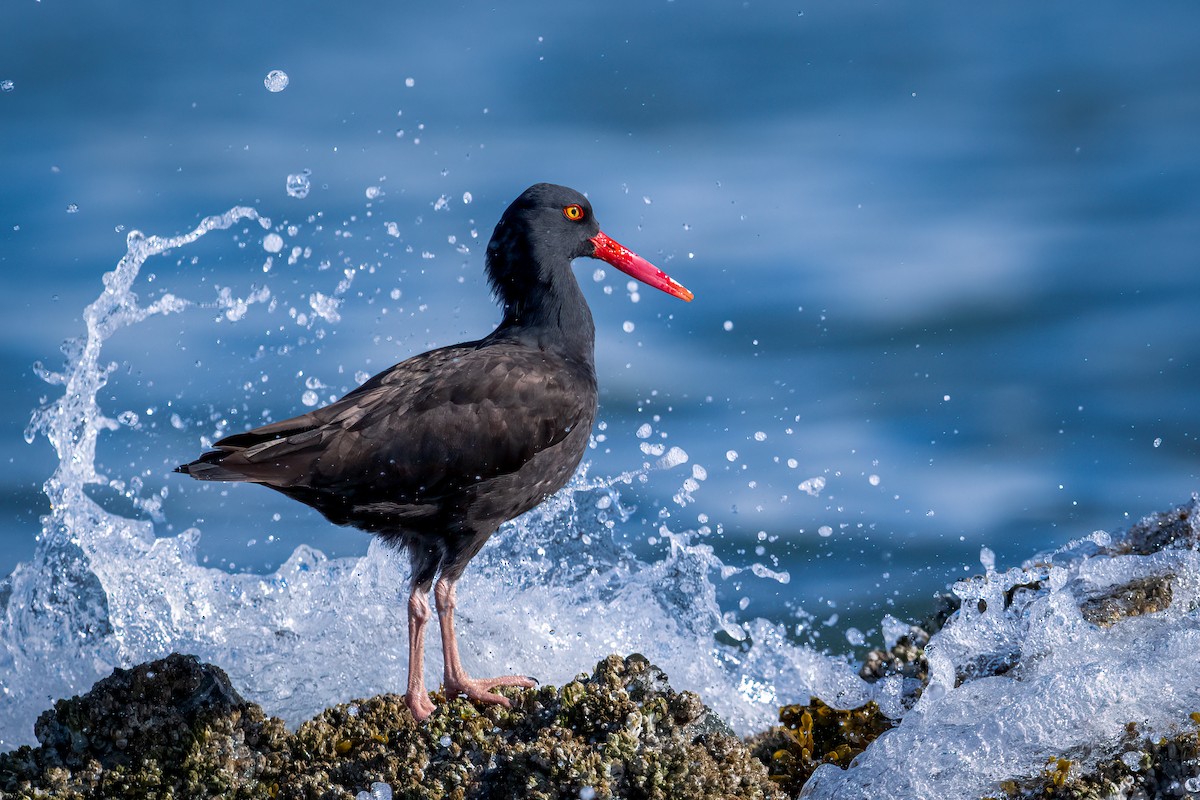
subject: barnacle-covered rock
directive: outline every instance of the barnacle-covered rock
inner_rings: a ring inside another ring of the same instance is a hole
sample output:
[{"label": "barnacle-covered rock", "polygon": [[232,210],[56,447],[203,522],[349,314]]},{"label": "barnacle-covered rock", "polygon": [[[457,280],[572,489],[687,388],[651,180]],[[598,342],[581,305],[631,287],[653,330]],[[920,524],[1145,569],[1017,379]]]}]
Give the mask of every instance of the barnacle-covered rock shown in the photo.
[{"label": "barnacle-covered rock", "polygon": [[931,635],[921,627],[914,625],[909,627],[909,632],[899,637],[895,645],[888,649],[874,649],[868,652],[859,670],[859,676],[870,683],[892,675],[899,675],[923,685],[928,680],[928,664],[924,656],[924,649]]},{"label": "barnacle-covered rock", "polygon": [[463,699],[439,699],[438,709],[424,724],[415,724],[401,696],[383,695],[330,708],[292,733],[238,696],[221,670],[181,655],[115,673],[83,696],[60,702],[38,722],[40,746],[0,755],[0,795],[31,798],[256,797],[353,800],[376,784],[387,784],[395,798],[646,798],[782,798],[763,764],[693,693],[673,691],[663,673],[638,654],[625,658],[612,655],[562,688],[504,689],[513,707],[478,707]]},{"label": "barnacle-covered rock", "polygon": [[1200,498],[1194,495],[1189,503],[1165,512],[1160,512],[1145,518],[1130,527],[1126,533],[1105,550],[1112,554],[1125,554],[1146,555],[1166,549],[1200,549]]},{"label": "barnacle-covered rock", "polygon": [[466,700],[439,698],[437,711],[421,726],[414,724],[400,696],[383,696],[332,708],[300,727],[293,739],[296,759],[281,780],[277,798],[350,798],[373,782],[388,783],[395,797],[414,798],[561,797],[628,798],[772,798],[781,796],[748,749],[693,693],[672,691],[664,674],[638,654],[624,659],[613,655],[598,664],[592,675],[581,675],[560,689],[504,690],[514,707],[478,707]]},{"label": "barnacle-covered rock", "polygon": [[1117,587],[1113,587],[1101,594],[1088,599],[1079,606],[1084,619],[1101,627],[1110,627],[1125,618],[1162,611],[1171,605],[1173,593],[1172,575],[1161,575],[1139,578]]},{"label": "barnacle-covered rock", "polygon": [[240,698],[222,669],[198,661],[195,657],[173,654],[165,659],[115,671],[85,695],[61,701],[40,716],[34,728],[41,747],[24,747],[0,757],[0,795],[56,798],[198,796],[255,797],[281,764],[279,753],[287,732],[280,720],[267,718],[259,707]]},{"label": "barnacle-covered rock", "polygon": [[1021,782],[1009,781],[1003,787],[1006,800],[1109,800],[1113,798],[1192,798],[1200,796],[1200,713],[1193,713],[1191,721],[1196,727],[1173,736],[1152,740],[1142,734],[1135,723],[1128,724],[1119,748],[1121,755],[1102,761],[1084,772],[1066,758],[1053,759],[1036,780]]}]

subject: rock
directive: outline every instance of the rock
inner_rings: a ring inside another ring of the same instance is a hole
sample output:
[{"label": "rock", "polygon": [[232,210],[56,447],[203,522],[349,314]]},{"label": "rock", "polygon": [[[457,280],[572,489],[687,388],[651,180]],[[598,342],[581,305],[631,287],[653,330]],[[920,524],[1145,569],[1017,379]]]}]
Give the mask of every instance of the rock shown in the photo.
[{"label": "rock", "polygon": [[0,796],[69,798],[250,797],[345,799],[391,795],[397,798],[661,798],[783,798],[761,762],[696,695],[672,690],[665,675],[641,656],[611,656],[561,689],[505,690],[514,707],[477,707],[464,699],[439,700],[438,710],[422,725],[415,724],[400,695],[383,695],[330,708],[292,733],[237,694],[221,670],[185,655],[115,672],[83,696],[61,701],[38,720],[39,746],[0,755]]},{"label": "rock", "polygon": [[1086,620],[1101,627],[1109,627],[1126,618],[1160,611],[1170,606],[1172,599],[1172,576],[1151,576],[1134,580],[1085,601],[1081,606],[1081,612]]},{"label": "rock", "polygon": [[1115,798],[1191,798],[1200,795],[1200,776],[1196,767],[1200,762],[1200,713],[1192,713],[1192,721],[1198,728],[1171,737],[1155,739],[1142,734],[1135,722],[1128,725],[1119,749],[1122,753],[1117,757],[1103,760],[1082,773],[1069,759],[1060,758],[1051,763],[1036,780],[1022,782],[1010,781],[1002,787],[1008,800],[1027,798],[1034,800],[1107,800]]},{"label": "rock", "polygon": [[57,798],[124,797],[161,797],[167,788],[180,796],[254,797],[261,784],[256,776],[269,773],[287,731],[280,720],[266,718],[259,707],[240,698],[222,669],[201,662],[193,656],[174,655],[126,670],[118,669],[84,695],[61,701],[40,716],[34,728],[40,748],[23,747],[0,757],[0,795],[41,796],[39,790]]}]

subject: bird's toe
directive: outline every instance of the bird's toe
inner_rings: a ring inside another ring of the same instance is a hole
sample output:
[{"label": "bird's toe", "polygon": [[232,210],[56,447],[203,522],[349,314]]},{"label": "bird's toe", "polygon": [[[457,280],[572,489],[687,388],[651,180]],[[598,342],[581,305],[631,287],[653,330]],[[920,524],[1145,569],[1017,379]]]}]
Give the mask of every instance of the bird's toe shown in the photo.
[{"label": "bird's toe", "polygon": [[514,686],[524,688],[535,688],[538,684],[536,680],[525,676],[514,676],[480,679],[450,679],[445,682],[444,687],[447,696],[461,695],[479,703],[500,705],[506,707],[511,707],[511,701],[491,690],[499,687]]},{"label": "bird's toe", "polygon": [[405,695],[406,704],[415,720],[419,723],[425,720],[432,714],[436,707],[429,698],[427,693],[422,692],[417,694],[410,693]]}]

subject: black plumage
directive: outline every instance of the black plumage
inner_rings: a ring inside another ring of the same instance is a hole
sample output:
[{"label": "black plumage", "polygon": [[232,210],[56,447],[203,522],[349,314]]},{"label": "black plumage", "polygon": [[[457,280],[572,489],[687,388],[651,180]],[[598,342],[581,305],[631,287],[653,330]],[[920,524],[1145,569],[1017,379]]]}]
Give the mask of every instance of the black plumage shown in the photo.
[{"label": "black plumage", "polygon": [[467,564],[502,523],[528,511],[565,485],[585,451],[597,407],[593,320],[570,266],[573,257],[600,257],[633,276],[689,301],[692,293],[600,232],[587,199],[569,188],[541,183],[525,191],[504,213],[487,248],[487,275],[505,313],[499,327],[485,338],[424,353],[387,369],[335,402],[310,413],[223,438],[197,460],[176,469],[200,480],[257,482],[313,507],[333,522],[366,530],[409,552],[413,569],[409,604],[410,664],[407,702],[419,720],[433,711],[423,683],[423,633],[429,614],[427,595],[434,583],[446,663],[445,688],[483,702],[508,702],[489,690],[500,685],[532,685],[529,679],[514,676],[479,680],[468,679],[458,657],[453,625],[454,587]]}]

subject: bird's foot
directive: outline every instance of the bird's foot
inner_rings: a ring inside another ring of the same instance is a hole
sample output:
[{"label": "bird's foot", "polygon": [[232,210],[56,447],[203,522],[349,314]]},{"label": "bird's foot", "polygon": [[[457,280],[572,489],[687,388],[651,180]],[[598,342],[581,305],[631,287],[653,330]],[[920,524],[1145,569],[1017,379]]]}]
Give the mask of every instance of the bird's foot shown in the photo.
[{"label": "bird's foot", "polygon": [[419,723],[423,721],[432,714],[436,707],[430,699],[428,693],[422,691],[420,692],[410,692],[405,695],[406,704],[415,720]]},{"label": "bird's foot", "polygon": [[444,690],[447,697],[462,695],[473,701],[484,704],[496,704],[511,708],[510,700],[490,690],[504,686],[514,686],[526,688],[534,688],[539,684],[534,678],[513,675],[482,679],[447,677],[444,682]]}]

